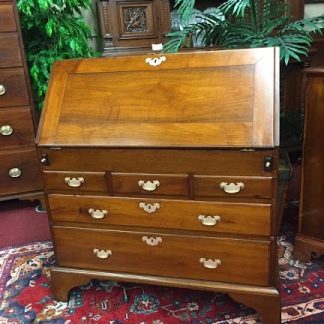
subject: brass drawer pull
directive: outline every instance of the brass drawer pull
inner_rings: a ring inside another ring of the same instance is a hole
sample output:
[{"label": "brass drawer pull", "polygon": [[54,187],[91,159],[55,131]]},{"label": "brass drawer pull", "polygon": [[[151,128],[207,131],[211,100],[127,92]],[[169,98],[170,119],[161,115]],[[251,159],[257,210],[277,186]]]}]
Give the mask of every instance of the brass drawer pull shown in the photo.
[{"label": "brass drawer pull", "polygon": [[84,178],[82,177],[75,178],[65,177],[65,184],[66,182],[68,186],[73,187],[80,187],[84,182]]},{"label": "brass drawer pull", "polygon": [[98,258],[102,259],[106,259],[108,258],[112,255],[112,251],[110,250],[94,249],[93,248],[93,252]]},{"label": "brass drawer pull", "polygon": [[221,182],[220,184],[220,188],[224,190],[223,191],[230,194],[234,194],[240,192],[243,188],[244,190],[244,183],[240,182],[236,183],[237,184],[233,183]]},{"label": "brass drawer pull", "polygon": [[221,221],[221,217],[217,215],[213,216],[208,215],[208,216],[203,215],[199,215],[198,218],[198,219],[201,223],[203,225],[209,226],[213,226],[217,224],[217,223]]},{"label": "brass drawer pull", "polygon": [[212,260],[213,259],[200,258],[199,261],[205,268],[214,269],[219,268],[217,267],[221,265],[221,261],[220,259],[216,259]]},{"label": "brass drawer pull", "polygon": [[160,208],[160,204],[158,203],[152,203],[154,204],[147,203],[147,204],[143,202],[140,202],[139,205],[139,207],[143,209],[146,212],[150,214],[155,212]]},{"label": "brass drawer pull", "polygon": [[6,93],[6,89],[4,85],[0,84],[0,96],[5,94]]},{"label": "brass drawer pull", "polygon": [[157,189],[160,185],[160,182],[157,180],[149,181],[139,180],[138,182],[138,186],[147,191],[153,191]]},{"label": "brass drawer pull", "polygon": [[151,66],[157,66],[161,64],[161,63],[166,61],[166,57],[164,56],[160,56],[162,57],[146,58],[145,62],[149,64]]},{"label": "brass drawer pull", "polygon": [[143,236],[142,239],[142,241],[151,246],[155,246],[162,242],[162,238],[160,237],[151,237]]},{"label": "brass drawer pull", "polygon": [[89,214],[92,218],[97,219],[103,219],[107,214],[108,216],[108,211],[106,210],[99,210],[91,208],[88,211]]},{"label": "brass drawer pull", "polygon": [[0,133],[5,136],[8,136],[12,134],[13,132],[13,128],[9,125],[4,125],[0,127]]},{"label": "brass drawer pull", "polygon": [[17,178],[21,176],[22,172],[19,168],[14,168],[10,169],[8,173],[9,173],[9,176],[13,178]]}]

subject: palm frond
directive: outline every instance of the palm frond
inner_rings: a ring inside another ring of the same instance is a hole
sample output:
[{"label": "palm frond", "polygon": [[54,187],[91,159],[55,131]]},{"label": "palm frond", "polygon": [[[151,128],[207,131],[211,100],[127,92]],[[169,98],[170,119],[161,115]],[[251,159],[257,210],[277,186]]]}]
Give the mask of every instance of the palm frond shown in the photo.
[{"label": "palm frond", "polygon": [[239,17],[239,16],[243,17],[246,9],[250,7],[251,5],[251,0],[227,0],[226,2],[222,4],[219,8],[226,13],[230,12],[235,16]]},{"label": "palm frond", "polygon": [[175,4],[174,7],[178,10],[181,20],[182,21],[186,24],[187,24],[192,14],[193,9],[195,4],[195,0],[175,0]]}]

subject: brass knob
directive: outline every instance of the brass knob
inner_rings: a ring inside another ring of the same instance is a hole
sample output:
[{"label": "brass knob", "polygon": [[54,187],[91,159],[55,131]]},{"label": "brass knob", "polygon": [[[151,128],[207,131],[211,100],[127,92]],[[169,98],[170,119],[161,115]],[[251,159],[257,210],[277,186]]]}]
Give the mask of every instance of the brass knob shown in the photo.
[{"label": "brass knob", "polygon": [[9,125],[4,125],[0,127],[0,133],[5,136],[8,136],[12,134],[13,132],[13,128]]},{"label": "brass knob", "polygon": [[20,176],[22,173],[22,171],[18,168],[13,168],[9,170],[9,176],[13,178],[15,178],[20,177]]},{"label": "brass knob", "polygon": [[5,94],[6,90],[6,89],[4,85],[0,84],[0,96]]},{"label": "brass knob", "polygon": [[48,157],[46,153],[43,153],[40,161],[42,165],[47,166],[49,165],[49,162]]}]

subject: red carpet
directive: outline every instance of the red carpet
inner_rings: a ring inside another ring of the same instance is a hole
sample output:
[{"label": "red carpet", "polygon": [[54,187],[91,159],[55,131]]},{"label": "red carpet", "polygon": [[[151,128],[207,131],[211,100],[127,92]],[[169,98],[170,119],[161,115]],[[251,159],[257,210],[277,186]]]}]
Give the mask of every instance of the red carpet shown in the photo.
[{"label": "red carpet", "polygon": [[[175,323],[210,324],[214,323],[231,324],[244,324],[260,323],[260,319],[254,311],[232,301],[224,294],[135,284],[128,284],[103,281],[94,281],[88,285],[72,291],[69,303],[55,302],[52,298],[48,277],[48,268],[54,261],[52,247],[50,242],[40,242],[10,249],[4,249],[0,251],[0,324],[22,323],[81,324],[103,323],[114,324],[171,324]],[[283,323],[301,323],[324,324],[324,262],[318,262],[302,264],[292,258],[292,233],[286,231],[286,235],[282,236],[278,241],[281,287],[283,308],[282,313]]]},{"label": "red carpet", "polygon": [[46,213],[40,213],[35,210],[37,203],[32,203],[28,201],[10,200],[12,201],[0,202],[0,248],[12,246],[17,246],[26,243],[45,240],[49,240],[51,237]]}]

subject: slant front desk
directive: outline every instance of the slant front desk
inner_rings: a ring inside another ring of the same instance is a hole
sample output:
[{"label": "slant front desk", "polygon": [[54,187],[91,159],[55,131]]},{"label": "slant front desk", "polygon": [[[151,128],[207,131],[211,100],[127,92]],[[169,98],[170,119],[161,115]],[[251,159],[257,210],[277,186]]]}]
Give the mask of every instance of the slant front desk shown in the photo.
[{"label": "slant front desk", "polygon": [[57,263],[51,272],[53,293],[57,299],[66,300],[70,289],[94,278],[191,288],[226,292],[234,299],[256,309],[267,323],[280,323],[280,300],[277,277],[276,230],[278,147],[278,70],[279,62],[277,48],[253,49],[131,56],[63,61],[55,64],[38,133],[38,146]]}]

